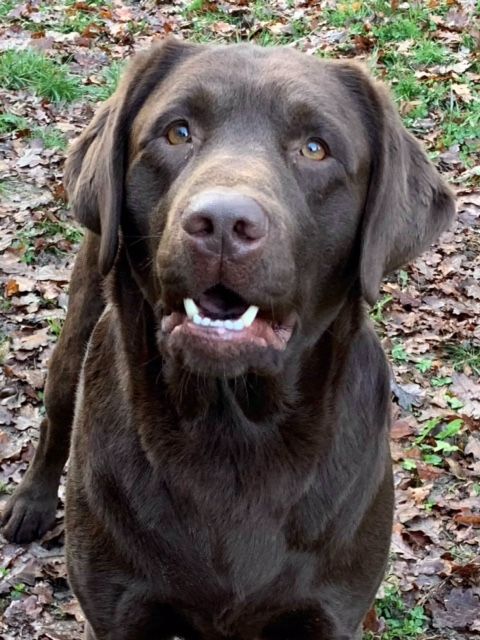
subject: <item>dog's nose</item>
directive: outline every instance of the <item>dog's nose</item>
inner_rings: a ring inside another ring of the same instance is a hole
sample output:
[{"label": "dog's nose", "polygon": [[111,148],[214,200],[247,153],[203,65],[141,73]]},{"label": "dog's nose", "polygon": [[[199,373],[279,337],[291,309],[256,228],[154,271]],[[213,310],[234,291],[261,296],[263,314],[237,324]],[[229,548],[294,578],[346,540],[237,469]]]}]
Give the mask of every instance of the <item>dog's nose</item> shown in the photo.
[{"label": "dog's nose", "polygon": [[220,254],[228,258],[241,258],[248,257],[259,249],[266,239],[268,228],[268,219],[262,208],[253,198],[236,192],[208,191],[200,194],[193,198],[183,213],[181,222],[182,226],[197,250],[203,253]]}]

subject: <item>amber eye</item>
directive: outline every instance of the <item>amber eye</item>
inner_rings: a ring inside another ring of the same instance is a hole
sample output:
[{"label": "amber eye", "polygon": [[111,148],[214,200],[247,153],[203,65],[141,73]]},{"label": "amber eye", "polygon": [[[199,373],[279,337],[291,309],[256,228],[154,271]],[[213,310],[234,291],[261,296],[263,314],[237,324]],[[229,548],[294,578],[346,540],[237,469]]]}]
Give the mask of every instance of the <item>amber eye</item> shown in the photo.
[{"label": "amber eye", "polygon": [[189,127],[186,122],[177,122],[169,127],[166,133],[166,137],[169,143],[173,145],[178,145],[187,143],[191,142],[191,136]]},{"label": "amber eye", "polygon": [[328,154],[326,145],[320,140],[314,138],[310,138],[301,148],[301,154],[307,158],[311,160],[320,161],[325,159]]}]

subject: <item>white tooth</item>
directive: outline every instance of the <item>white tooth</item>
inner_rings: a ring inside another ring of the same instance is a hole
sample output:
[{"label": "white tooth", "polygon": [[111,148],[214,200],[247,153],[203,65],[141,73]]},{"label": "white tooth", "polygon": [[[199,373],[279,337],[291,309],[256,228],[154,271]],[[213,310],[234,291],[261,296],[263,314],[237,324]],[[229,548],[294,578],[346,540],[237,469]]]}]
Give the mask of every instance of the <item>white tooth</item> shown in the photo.
[{"label": "white tooth", "polygon": [[202,323],[202,319],[201,317],[198,313],[194,315],[192,319],[194,324],[197,325],[201,325]]},{"label": "white tooth", "polygon": [[233,330],[234,328],[234,322],[231,320],[227,320],[229,319],[225,320],[224,325],[227,330]]},{"label": "white tooth", "polygon": [[204,317],[202,318],[201,319],[201,325],[204,326],[210,326],[212,321],[208,317]]},{"label": "white tooth", "polygon": [[240,331],[244,329],[245,327],[245,325],[242,319],[239,319],[233,322],[233,330],[238,331]]},{"label": "white tooth", "polygon": [[193,299],[189,298],[187,298],[183,300],[183,302],[186,314],[187,315],[189,319],[193,319],[194,316],[199,314],[199,310],[196,304]]},{"label": "white tooth", "polygon": [[216,319],[211,321],[211,326],[215,327],[216,328],[224,326],[223,325],[223,323],[220,319]]},{"label": "white tooth", "polygon": [[256,317],[259,310],[258,306],[251,305],[244,313],[241,317],[240,320],[242,320],[245,326],[246,327],[250,327],[253,323]]}]

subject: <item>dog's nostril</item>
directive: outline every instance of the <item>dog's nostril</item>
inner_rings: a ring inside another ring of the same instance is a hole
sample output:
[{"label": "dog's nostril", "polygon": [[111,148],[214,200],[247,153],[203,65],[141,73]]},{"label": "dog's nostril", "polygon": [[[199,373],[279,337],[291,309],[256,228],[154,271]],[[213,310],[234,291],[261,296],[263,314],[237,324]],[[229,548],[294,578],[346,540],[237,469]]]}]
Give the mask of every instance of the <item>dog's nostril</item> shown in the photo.
[{"label": "dog's nostril", "polygon": [[193,236],[202,237],[212,235],[215,230],[213,220],[207,215],[202,215],[201,213],[188,216],[184,221],[183,226],[187,233]]},{"label": "dog's nostril", "polygon": [[252,242],[260,239],[266,235],[267,227],[265,216],[252,216],[252,219],[244,218],[234,221],[233,230],[233,235],[237,237],[240,240],[246,242]]}]

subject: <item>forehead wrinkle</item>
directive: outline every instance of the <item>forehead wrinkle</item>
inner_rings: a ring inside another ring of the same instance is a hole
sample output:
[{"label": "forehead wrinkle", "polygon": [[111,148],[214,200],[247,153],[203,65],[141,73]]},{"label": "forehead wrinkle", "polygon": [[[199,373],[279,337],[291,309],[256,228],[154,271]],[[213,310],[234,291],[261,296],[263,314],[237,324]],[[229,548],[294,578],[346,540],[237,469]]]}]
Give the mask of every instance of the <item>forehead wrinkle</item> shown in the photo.
[{"label": "forehead wrinkle", "polygon": [[339,113],[338,104],[340,97],[333,87],[327,85],[319,86],[309,82],[291,78],[282,78],[268,79],[264,84],[264,92],[270,96],[272,107],[280,107],[286,120],[291,121],[305,121],[310,125],[328,119],[332,127],[339,127],[348,122],[348,118],[343,122],[339,122]]},{"label": "forehead wrinkle", "polygon": [[270,101],[270,110],[271,116],[287,137],[294,139],[308,134],[324,136],[326,142],[332,145],[340,152],[350,171],[354,171],[356,166],[352,145],[351,137],[348,133],[350,126],[355,126],[355,120],[339,117],[336,100],[332,101],[321,90],[315,91],[312,86],[306,86],[297,80],[289,78],[271,80],[264,83],[264,92]]},{"label": "forehead wrinkle", "polygon": [[183,88],[175,95],[175,101],[180,105],[184,105],[190,114],[201,114],[206,113],[216,108],[218,103],[216,92],[211,90],[205,83],[195,81],[187,87]]}]

